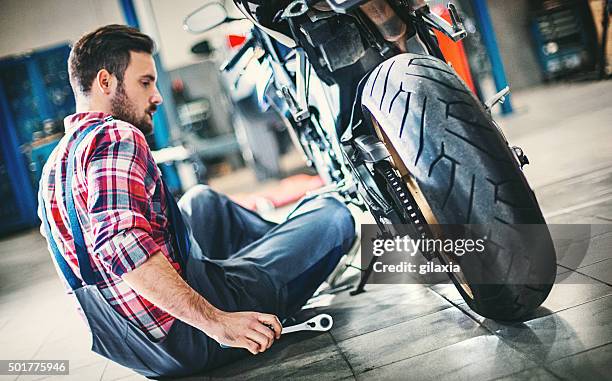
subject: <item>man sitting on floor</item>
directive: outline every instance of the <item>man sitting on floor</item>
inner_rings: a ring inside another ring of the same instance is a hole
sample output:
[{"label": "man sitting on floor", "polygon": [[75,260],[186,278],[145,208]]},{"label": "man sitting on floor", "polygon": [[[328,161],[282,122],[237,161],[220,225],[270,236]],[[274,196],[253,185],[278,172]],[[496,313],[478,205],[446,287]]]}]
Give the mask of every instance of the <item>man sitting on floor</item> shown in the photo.
[{"label": "man sitting on floor", "polygon": [[279,319],[297,312],[332,271],[355,237],[353,217],[343,203],[332,197],[319,197],[303,202],[286,221],[278,225],[265,220],[205,186],[197,186],[186,193],[177,205],[166,187],[144,137],[153,131],[153,115],[163,100],[156,86],[157,73],[153,57],[154,43],[149,37],[127,26],[109,25],[83,36],[73,47],[68,61],[71,84],[75,95],[77,112],[65,118],[66,133],[44,166],[39,195],[42,230],[48,241],[57,267],[77,301],[92,334],[94,351],[142,374],[151,377],[185,375],[219,366],[245,353],[242,347],[254,354],[266,351],[283,331]]}]

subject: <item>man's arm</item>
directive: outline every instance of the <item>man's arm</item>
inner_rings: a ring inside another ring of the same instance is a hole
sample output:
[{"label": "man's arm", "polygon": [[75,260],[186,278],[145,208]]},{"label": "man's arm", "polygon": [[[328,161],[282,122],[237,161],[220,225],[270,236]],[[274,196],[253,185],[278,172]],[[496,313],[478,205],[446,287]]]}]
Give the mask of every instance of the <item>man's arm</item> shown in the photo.
[{"label": "man's arm", "polygon": [[[228,313],[215,308],[189,286],[179,275],[161,252],[159,245],[151,238],[152,228],[146,213],[151,210],[151,192],[160,176],[143,134],[135,128],[123,122],[117,121],[96,135],[92,141],[92,149],[86,149],[87,202],[94,240],[95,254],[108,271],[124,279],[134,291],[173,316],[199,329],[222,344],[245,348],[254,353],[267,349],[282,329],[276,316],[250,312]],[[274,327],[274,333],[263,324],[269,324]]]},{"label": "man's arm", "polygon": [[[157,252],[137,268],[123,274],[122,278],[134,291],[173,316],[202,331],[215,340],[222,344],[234,347],[244,348],[255,354],[262,352],[269,348],[276,339],[280,338],[282,327],[277,317],[273,315],[254,312],[225,312],[216,308],[187,284],[178,274],[161,252]],[[267,325],[273,327],[273,332]]]}]

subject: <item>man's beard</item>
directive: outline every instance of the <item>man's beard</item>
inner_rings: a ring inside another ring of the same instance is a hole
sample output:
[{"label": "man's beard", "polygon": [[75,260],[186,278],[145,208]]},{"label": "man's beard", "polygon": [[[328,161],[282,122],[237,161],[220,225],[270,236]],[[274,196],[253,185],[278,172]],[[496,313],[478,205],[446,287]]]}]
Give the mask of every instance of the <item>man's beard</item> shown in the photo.
[{"label": "man's beard", "polygon": [[[117,92],[111,101],[111,111],[114,118],[131,124],[140,130],[143,134],[148,135],[153,131],[152,121],[146,112],[140,119],[137,115],[136,108],[127,96],[123,83],[120,83],[117,88]],[[146,111],[150,112],[154,112],[157,106],[153,105]]]}]

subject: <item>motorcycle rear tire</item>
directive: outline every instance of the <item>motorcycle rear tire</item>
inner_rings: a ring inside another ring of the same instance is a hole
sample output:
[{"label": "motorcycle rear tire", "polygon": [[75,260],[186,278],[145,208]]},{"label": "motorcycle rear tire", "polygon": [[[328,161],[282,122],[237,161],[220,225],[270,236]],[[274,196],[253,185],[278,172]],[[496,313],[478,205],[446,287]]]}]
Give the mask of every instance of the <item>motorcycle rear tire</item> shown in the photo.
[{"label": "motorcycle rear tire", "polygon": [[[484,107],[449,65],[434,57],[412,54],[401,54],[385,61],[371,73],[362,93],[362,105],[378,127],[380,137],[392,153],[396,167],[405,180],[407,175],[414,181],[438,224],[476,224],[492,227],[489,239],[502,247],[496,253],[458,258],[469,289],[462,288],[460,279],[451,275],[452,280],[470,308],[484,317],[507,321],[525,320],[545,300],[550,291],[556,275],[556,258],[553,243],[538,203],[505,139]],[[513,228],[513,224],[536,224],[545,227],[538,238],[539,246],[537,253],[525,254],[530,250],[516,250]],[[482,273],[490,282],[471,282],[477,274],[482,281]],[[502,250],[513,245],[515,250]]]}]

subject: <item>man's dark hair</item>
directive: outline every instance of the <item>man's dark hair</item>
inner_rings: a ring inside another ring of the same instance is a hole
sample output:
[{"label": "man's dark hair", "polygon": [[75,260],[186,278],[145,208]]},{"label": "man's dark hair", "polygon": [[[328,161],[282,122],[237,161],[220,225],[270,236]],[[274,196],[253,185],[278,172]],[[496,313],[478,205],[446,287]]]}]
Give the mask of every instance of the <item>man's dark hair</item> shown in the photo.
[{"label": "man's dark hair", "polygon": [[80,38],[72,48],[68,61],[70,81],[74,91],[88,95],[91,90],[91,86],[99,70],[105,69],[116,76],[121,84],[125,71],[129,64],[131,51],[153,54],[155,45],[151,38],[134,28],[123,25],[113,24],[104,26]]}]

